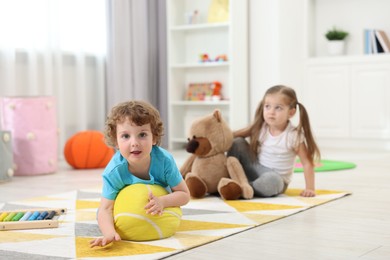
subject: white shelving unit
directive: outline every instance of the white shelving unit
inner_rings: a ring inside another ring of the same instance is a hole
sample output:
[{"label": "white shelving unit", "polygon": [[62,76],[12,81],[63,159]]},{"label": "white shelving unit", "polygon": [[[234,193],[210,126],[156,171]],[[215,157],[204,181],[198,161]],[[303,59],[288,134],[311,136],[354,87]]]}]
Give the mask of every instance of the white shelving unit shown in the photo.
[{"label": "white shelving unit", "polygon": [[[181,149],[186,144],[190,125],[195,118],[211,113],[216,109],[220,109],[224,118],[228,121],[231,128],[236,129],[246,126],[249,122],[248,85],[248,79],[247,12],[248,4],[247,0],[229,0],[229,20],[215,23],[208,23],[207,18],[212,0],[167,0],[168,46],[168,75],[169,145],[169,149]],[[222,101],[189,101],[185,99],[186,92],[190,83],[204,83],[217,81],[222,84]],[[219,55],[227,55],[228,60],[224,62],[199,62],[200,54],[207,54],[212,59]],[[196,22],[189,24],[186,17],[186,13],[196,11],[198,12]]]},{"label": "white shelving unit", "polygon": [[[305,0],[305,6],[306,13],[305,28],[306,35],[305,40],[306,58],[304,71],[303,102],[307,107],[312,123],[314,132],[323,144],[340,146],[362,144],[366,147],[372,146],[389,149],[390,145],[390,106],[388,101],[390,97],[390,53],[370,54],[364,54],[364,29],[382,29],[390,36],[390,17],[387,12],[390,8],[390,0]],[[331,56],[327,55],[325,32],[334,26],[340,28],[348,32],[346,54],[341,56]]]},{"label": "white shelving unit", "polygon": [[360,56],[364,55],[364,29],[383,29],[390,37],[390,19],[388,13],[390,6],[390,1],[384,0],[305,0],[305,32],[306,56],[311,59],[319,59],[328,56],[327,51],[327,41],[324,35],[330,29],[334,26],[350,33],[346,39],[346,58],[353,56]]}]

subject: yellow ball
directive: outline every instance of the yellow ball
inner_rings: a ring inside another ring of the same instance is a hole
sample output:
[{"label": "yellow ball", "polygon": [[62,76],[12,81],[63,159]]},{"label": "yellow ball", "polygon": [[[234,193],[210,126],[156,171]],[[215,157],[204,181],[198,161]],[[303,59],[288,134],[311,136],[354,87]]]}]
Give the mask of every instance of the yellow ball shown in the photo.
[{"label": "yellow ball", "polygon": [[172,236],[179,227],[182,214],[181,207],[171,207],[165,208],[162,215],[155,215],[147,214],[144,208],[148,202],[149,190],[157,197],[168,194],[168,192],[162,187],[158,185],[140,184],[133,184],[126,187],[119,192],[114,204],[114,223],[116,230],[123,240],[140,241],[144,241],[161,239]]}]

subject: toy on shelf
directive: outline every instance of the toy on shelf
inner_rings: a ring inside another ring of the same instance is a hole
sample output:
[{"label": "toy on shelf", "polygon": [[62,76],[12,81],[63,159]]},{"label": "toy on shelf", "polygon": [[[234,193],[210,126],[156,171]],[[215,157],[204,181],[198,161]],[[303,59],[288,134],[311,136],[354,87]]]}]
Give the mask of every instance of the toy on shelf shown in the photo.
[{"label": "toy on shelf", "polygon": [[208,62],[227,62],[228,60],[228,58],[226,54],[217,55],[214,59],[211,59],[209,55],[207,53],[203,53],[199,55],[199,62],[203,63]]},{"label": "toy on shelf", "polygon": [[185,18],[185,23],[188,24],[197,24],[199,22],[198,19],[199,15],[199,11],[198,10],[195,10],[191,11],[185,12],[184,16]]},{"label": "toy on shelf", "polygon": [[229,12],[230,14],[229,7],[229,0],[211,0],[210,3],[208,15],[208,22],[210,23],[214,23],[225,22],[229,20]]},{"label": "toy on shelf", "polygon": [[225,54],[221,54],[223,55],[218,55],[215,59],[216,62],[224,62],[228,61],[227,55]]},{"label": "toy on shelf", "polygon": [[190,83],[187,91],[185,99],[191,101],[218,101],[222,99],[222,92],[221,94],[222,85],[220,82],[216,81],[212,82],[204,83]]},{"label": "toy on shelf", "polygon": [[208,54],[206,53],[202,53],[204,54],[200,54],[199,57],[200,58],[199,61],[202,62],[209,62],[211,61]]},{"label": "toy on shelf", "polygon": [[218,101],[222,99],[222,92],[221,94],[222,84],[220,82],[216,81],[214,81],[212,86],[213,90],[213,92],[211,98],[214,101]]}]

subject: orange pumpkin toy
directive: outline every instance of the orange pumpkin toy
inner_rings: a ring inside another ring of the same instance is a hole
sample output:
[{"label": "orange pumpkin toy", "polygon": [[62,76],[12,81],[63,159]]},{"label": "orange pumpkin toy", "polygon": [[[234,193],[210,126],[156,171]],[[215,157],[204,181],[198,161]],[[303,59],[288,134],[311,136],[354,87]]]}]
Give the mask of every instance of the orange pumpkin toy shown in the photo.
[{"label": "orange pumpkin toy", "polygon": [[72,136],[66,143],[64,150],[64,155],[67,162],[73,167],[77,169],[85,169],[102,168],[106,166],[112,157],[114,153],[114,149],[107,146],[104,141],[104,136],[102,132],[89,130],[90,131],[86,131],[80,132]]}]

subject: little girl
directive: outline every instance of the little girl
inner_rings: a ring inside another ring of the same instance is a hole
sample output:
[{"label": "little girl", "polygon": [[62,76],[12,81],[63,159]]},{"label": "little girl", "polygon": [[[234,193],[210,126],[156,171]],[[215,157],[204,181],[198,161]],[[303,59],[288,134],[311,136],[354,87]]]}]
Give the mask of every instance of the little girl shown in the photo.
[{"label": "little girl", "polygon": [[[247,127],[234,132],[235,139],[231,148],[228,153],[228,156],[234,156],[241,162],[250,183],[254,190],[255,196],[264,197],[269,197],[284,193],[292,179],[296,156],[298,156],[303,166],[306,187],[299,195],[306,197],[315,197],[314,162],[320,159],[320,151],[313,137],[309,121],[308,115],[304,106],[298,102],[295,91],[292,88],[281,85],[271,87],[267,90],[256,111],[253,123]],[[290,120],[295,114],[298,107],[299,109],[299,122],[298,126],[294,126]],[[245,140],[246,136],[250,138],[250,144]]]}]

